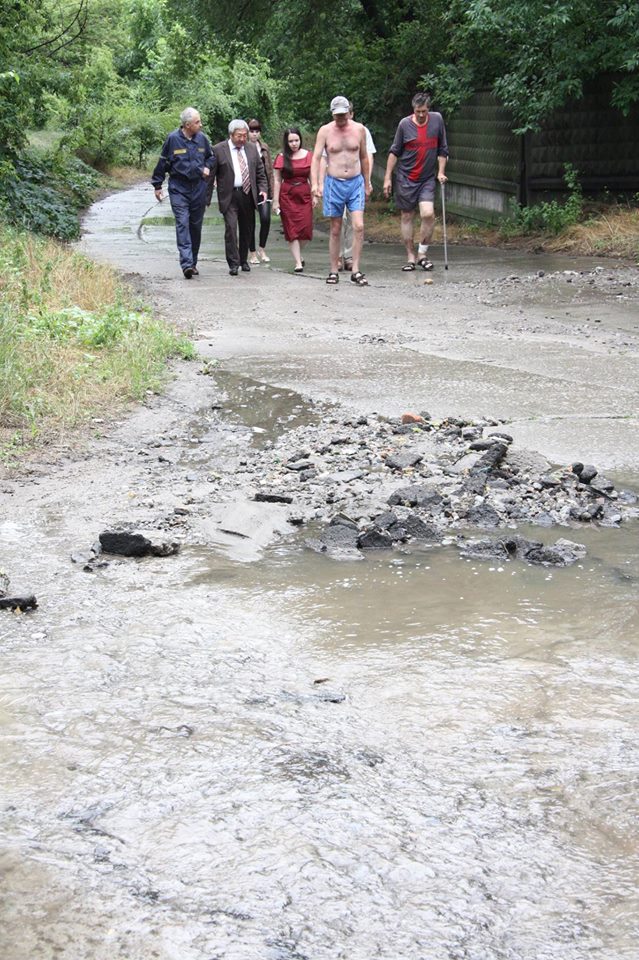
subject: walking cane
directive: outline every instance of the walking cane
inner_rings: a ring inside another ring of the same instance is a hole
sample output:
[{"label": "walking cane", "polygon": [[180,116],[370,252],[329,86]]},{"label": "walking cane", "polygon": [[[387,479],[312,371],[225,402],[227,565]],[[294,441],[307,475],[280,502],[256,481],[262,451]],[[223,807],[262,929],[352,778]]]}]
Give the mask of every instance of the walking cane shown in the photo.
[{"label": "walking cane", "polygon": [[442,217],[443,230],[444,252],[444,260],[445,270],[448,271],[447,239],[446,220],[445,190],[445,183],[440,183],[441,193]]}]

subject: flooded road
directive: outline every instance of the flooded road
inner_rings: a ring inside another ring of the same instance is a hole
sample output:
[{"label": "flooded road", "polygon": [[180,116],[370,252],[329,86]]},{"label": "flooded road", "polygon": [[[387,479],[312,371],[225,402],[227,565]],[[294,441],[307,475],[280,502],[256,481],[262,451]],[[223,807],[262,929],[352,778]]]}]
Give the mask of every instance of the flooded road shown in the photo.
[{"label": "flooded road", "polygon": [[[341,406],[369,411],[374,350],[383,350],[376,408],[409,404],[395,366],[417,363],[389,333],[384,344],[360,340],[388,318],[359,312],[360,339],[351,316],[330,335],[319,327],[323,306],[312,280],[280,275],[280,311],[260,328],[249,299],[217,306],[224,287],[196,287],[198,347],[221,360],[219,375],[196,377],[185,363],[166,397],[135,413],[79,459],[2,486],[2,567],[37,593],[40,607],[33,615],[0,614],[0,757],[3,787],[0,865],[4,896],[0,916],[3,960],[215,960],[636,960],[639,915],[637,826],[639,637],[637,524],[558,531],[587,545],[586,559],[566,569],[462,560],[452,546],[383,552],[358,563],[339,563],[306,550],[301,536],[287,535],[254,549],[239,537],[190,537],[176,557],[124,560],[87,573],[69,557],[114,522],[151,523],[187,512],[202,525],[232,493],[252,452],[298,424],[320,422]],[[610,418],[573,436],[553,402],[577,380],[555,357],[554,396],[527,395],[526,430],[546,453],[589,439],[588,458],[637,486],[636,452],[626,415],[615,417],[613,389],[583,383],[593,407],[567,410],[576,420],[597,407]],[[169,314],[192,319],[164,237],[145,228],[114,259],[130,271],[135,245],[144,243],[155,291]],[[617,338],[637,335],[618,304],[601,295],[610,327],[589,358],[596,373],[598,352],[628,365],[617,409],[636,412],[631,375],[637,346],[619,349]],[[477,373],[465,368],[456,405],[449,373],[442,380],[450,414],[470,402],[464,390]],[[275,271],[262,281],[260,316],[276,302]],[[445,402],[420,378],[418,405]],[[305,284],[305,320],[296,320],[298,281]],[[519,532],[554,540],[557,529]],[[345,397],[329,385],[340,368]],[[457,340],[446,351],[473,352],[463,339]],[[472,297],[473,271],[463,286],[462,299]],[[493,390],[491,404],[510,403]],[[539,336],[558,334],[550,321]],[[349,376],[347,356],[358,358]]]}]

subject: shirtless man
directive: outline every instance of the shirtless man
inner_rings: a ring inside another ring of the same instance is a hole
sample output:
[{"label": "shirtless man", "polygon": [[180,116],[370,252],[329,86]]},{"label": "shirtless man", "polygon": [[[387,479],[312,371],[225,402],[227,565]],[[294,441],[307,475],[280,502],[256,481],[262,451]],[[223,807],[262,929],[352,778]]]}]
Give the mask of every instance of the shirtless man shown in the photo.
[{"label": "shirtless man", "polygon": [[[334,285],[339,281],[338,267],[343,213],[346,207],[351,212],[353,232],[353,248],[351,281],[359,286],[368,286],[368,281],[359,268],[363,239],[365,203],[372,191],[370,179],[370,165],[366,147],[365,127],[350,118],[350,106],[347,98],[338,95],[331,102],[330,109],[333,116],[333,121],[321,127],[317,135],[311,170],[312,193],[315,198],[323,197],[323,214],[330,219],[329,247],[331,266],[326,283]],[[319,183],[322,154],[325,149],[327,158],[327,171],[323,184]]]},{"label": "shirtless man", "polygon": [[[447,180],[445,171],[448,155],[448,148],[444,122],[440,113],[430,112],[430,94],[419,92],[412,99],[413,114],[401,119],[388,158],[383,187],[384,196],[389,198],[392,191],[392,175],[395,170],[395,205],[401,212],[401,234],[406,248],[407,260],[402,270],[406,272],[415,271],[416,263],[424,270],[433,270],[433,265],[427,255],[435,224],[434,204],[436,179],[442,186]],[[413,235],[413,216],[417,208],[420,216],[420,240],[416,259]]]},{"label": "shirtless man", "polygon": [[[353,237],[352,232],[352,223],[350,210],[346,208],[343,216],[338,266],[340,271],[352,272],[353,267],[352,254]],[[368,128],[364,126],[366,138],[366,146],[369,163],[369,175],[372,183],[372,179],[376,149],[372,136]],[[323,185],[326,173],[327,161],[326,153],[324,151],[320,167],[320,184]],[[354,119],[354,110],[353,103],[349,99],[349,119]]]}]

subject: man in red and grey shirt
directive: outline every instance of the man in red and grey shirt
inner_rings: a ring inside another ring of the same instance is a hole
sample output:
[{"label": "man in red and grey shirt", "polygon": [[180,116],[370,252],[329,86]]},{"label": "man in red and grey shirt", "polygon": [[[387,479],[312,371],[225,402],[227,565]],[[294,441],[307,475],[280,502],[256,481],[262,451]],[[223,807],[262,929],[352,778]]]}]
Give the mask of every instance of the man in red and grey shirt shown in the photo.
[{"label": "man in red and grey shirt", "polygon": [[[388,158],[383,187],[384,196],[390,197],[392,190],[392,175],[395,170],[395,203],[401,214],[401,235],[407,251],[407,262],[401,269],[406,272],[415,270],[416,263],[425,270],[433,270],[433,263],[427,258],[428,246],[433,234],[435,219],[434,211],[435,179],[441,184],[446,182],[445,168],[448,156],[448,148],[445,127],[441,114],[429,111],[431,97],[426,93],[417,93],[412,100],[413,114],[402,119],[398,125]],[[420,240],[416,258],[413,236],[413,215],[418,207],[420,218]]]}]

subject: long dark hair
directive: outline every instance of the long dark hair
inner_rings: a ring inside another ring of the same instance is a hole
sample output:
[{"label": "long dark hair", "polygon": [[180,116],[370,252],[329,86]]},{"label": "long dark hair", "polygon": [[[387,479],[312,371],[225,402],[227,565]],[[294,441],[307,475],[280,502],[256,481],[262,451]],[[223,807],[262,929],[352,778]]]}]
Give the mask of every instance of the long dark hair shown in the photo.
[{"label": "long dark hair", "polygon": [[300,149],[302,146],[302,135],[300,129],[294,126],[292,126],[285,129],[283,136],[283,171],[290,176],[293,172],[292,156],[288,140],[289,135],[293,134],[299,137],[300,141]]}]

